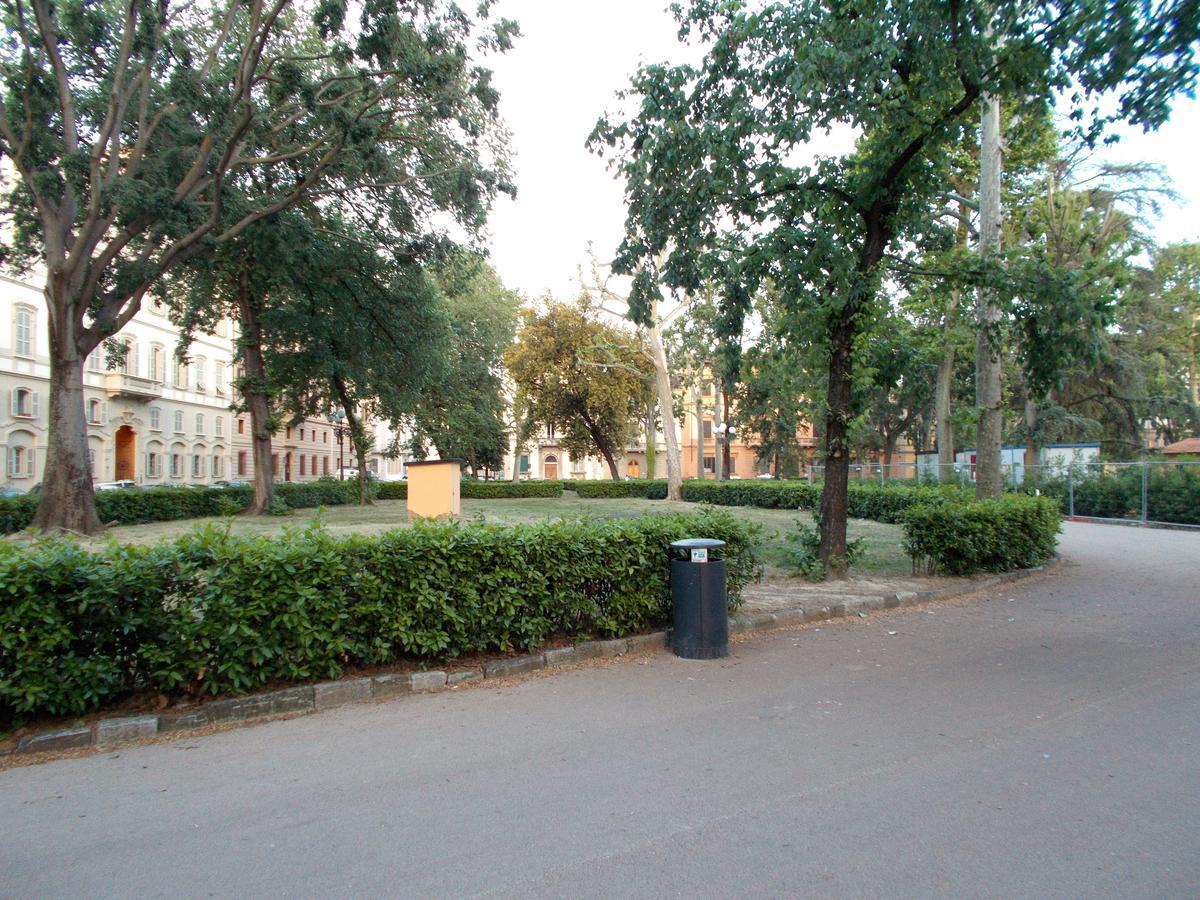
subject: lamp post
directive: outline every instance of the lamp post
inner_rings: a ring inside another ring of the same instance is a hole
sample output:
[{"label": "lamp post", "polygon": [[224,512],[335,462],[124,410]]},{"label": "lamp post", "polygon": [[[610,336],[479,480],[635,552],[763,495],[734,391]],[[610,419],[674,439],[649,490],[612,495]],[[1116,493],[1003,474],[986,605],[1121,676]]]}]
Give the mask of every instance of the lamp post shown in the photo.
[{"label": "lamp post", "polygon": [[337,441],[339,450],[338,463],[339,480],[344,480],[343,452],[344,438],[347,432],[347,428],[344,424],[346,417],[345,408],[339,407],[332,410],[327,416],[327,420],[332,425]]},{"label": "lamp post", "polygon": [[729,475],[725,452],[728,448],[731,440],[735,437],[736,432],[734,427],[725,422],[721,422],[716,425],[714,432],[716,439],[716,452],[718,457],[715,461],[719,481],[728,480]]}]

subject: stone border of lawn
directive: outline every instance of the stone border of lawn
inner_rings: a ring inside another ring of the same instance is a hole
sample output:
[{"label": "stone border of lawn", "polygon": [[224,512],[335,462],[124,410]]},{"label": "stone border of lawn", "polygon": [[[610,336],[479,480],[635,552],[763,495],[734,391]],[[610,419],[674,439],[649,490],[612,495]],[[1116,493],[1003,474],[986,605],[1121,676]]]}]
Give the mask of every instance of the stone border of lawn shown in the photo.
[{"label": "stone border of lawn", "polygon": [[[489,661],[476,668],[450,672],[443,670],[387,674],[323,682],[211,701],[185,711],[100,718],[95,723],[23,736],[14,748],[0,751],[0,757],[87,749],[108,750],[159,737],[211,726],[232,725],[319,712],[352,704],[441,691],[468,682],[501,679],[593,660],[662,649],[668,645],[670,629],[631,637],[583,642],[573,646],[547,650],[541,653]],[[742,634],[860,615],[958,597],[1041,574],[1059,563],[1057,556],[1042,566],[988,577],[970,584],[929,591],[903,591],[873,596],[858,596],[808,608],[799,607],[773,612],[729,616],[730,634]]]}]

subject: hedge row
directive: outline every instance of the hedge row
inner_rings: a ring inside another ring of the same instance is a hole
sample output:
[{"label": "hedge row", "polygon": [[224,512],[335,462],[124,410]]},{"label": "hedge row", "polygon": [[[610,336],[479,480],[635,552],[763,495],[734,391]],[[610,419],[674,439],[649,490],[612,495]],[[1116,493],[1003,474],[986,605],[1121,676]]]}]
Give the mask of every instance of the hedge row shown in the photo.
[{"label": "hedge row", "polygon": [[462,498],[486,499],[554,498],[562,496],[564,486],[558,481],[543,481],[533,480],[514,483],[507,481],[486,481],[464,480],[461,487]]},{"label": "hedge row", "polygon": [[[126,525],[220,515],[246,508],[254,492],[251,487],[203,488],[175,487],[99,491],[96,495],[97,511],[102,522]],[[275,485],[275,496],[292,509],[348,504],[358,502],[358,481],[319,480],[305,483],[284,483]],[[38,502],[36,494],[0,499],[0,528],[5,534],[19,531],[31,526]],[[377,494],[377,486],[372,483],[371,496]]]},{"label": "hedge row", "polygon": [[1051,498],[1009,494],[999,499],[983,501],[953,501],[914,505],[903,513],[904,547],[913,562],[914,573],[961,575],[979,572],[992,572],[1028,568],[1042,564],[1054,554],[1061,520],[1057,503]]},{"label": "hedge row", "polygon": [[[1151,464],[1147,470],[1146,498],[1148,519],[1160,522],[1200,525],[1200,465]],[[1074,492],[1074,514],[1080,516],[1137,519],[1141,517],[1142,497],[1142,472],[1140,467],[1129,467],[1110,474],[1076,475],[1072,477]],[[1070,484],[1066,476],[1043,480],[1037,485],[1041,491],[1057,500],[1064,515],[1070,514]]]},{"label": "hedge row", "polygon": [[[819,507],[823,484],[804,481],[764,481],[688,481],[683,484],[683,496],[686,501],[721,505],[813,510]],[[970,495],[967,490],[956,486],[926,486],[909,483],[884,485],[852,483],[848,484],[848,512],[851,517],[890,523],[899,522],[904,512],[913,506],[968,500]]]},{"label": "hedge row", "polygon": [[237,693],[280,680],[299,681],[337,677],[349,667],[402,660],[442,660],[470,653],[535,647],[557,632],[575,637],[620,635],[665,624],[670,614],[668,543],[699,534],[725,540],[731,603],[755,572],[756,529],[722,510],[614,521],[581,520],[524,525],[426,523],[377,535],[336,536],[314,525],[279,537],[235,537],[226,526],[207,525],[176,541],[147,547],[114,545],[89,553],[67,537],[44,537],[26,548],[0,543],[0,720],[35,714],[79,714],[143,688],[171,695]]},{"label": "hedge row", "polygon": [[665,499],[667,495],[667,480],[629,480],[623,481],[601,480],[576,481],[575,490],[580,498],[595,499],[628,498]]}]

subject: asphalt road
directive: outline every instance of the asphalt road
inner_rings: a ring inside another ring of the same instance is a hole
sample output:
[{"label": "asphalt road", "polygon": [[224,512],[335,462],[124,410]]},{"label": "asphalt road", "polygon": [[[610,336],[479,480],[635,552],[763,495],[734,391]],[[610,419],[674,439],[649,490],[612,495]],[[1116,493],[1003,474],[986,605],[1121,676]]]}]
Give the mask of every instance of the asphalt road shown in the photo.
[{"label": "asphalt road", "polygon": [[7,897],[112,896],[793,896],[1198,897],[1200,889],[1200,534],[1073,523],[1063,537],[1065,564],[1050,576],[958,603],[749,639],[724,661],[686,662],[664,654],[510,685],[431,695],[0,773],[0,895]]}]

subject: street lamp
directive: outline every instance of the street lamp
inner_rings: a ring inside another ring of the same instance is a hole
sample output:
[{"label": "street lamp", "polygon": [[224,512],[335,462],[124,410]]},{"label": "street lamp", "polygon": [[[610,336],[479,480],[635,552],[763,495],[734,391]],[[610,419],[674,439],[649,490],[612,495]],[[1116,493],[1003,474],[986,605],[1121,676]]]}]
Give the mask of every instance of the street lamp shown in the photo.
[{"label": "street lamp", "polygon": [[339,480],[344,480],[343,452],[344,439],[348,430],[345,424],[346,414],[344,408],[338,406],[325,416],[332,426],[337,440],[339,451],[338,462]]},{"label": "street lamp", "polygon": [[719,474],[718,480],[728,480],[728,470],[726,454],[731,441],[737,435],[734,427],[724,422],[716,424],[714,431],[716,438],[716,449],[718,456],[717,470]]}]

